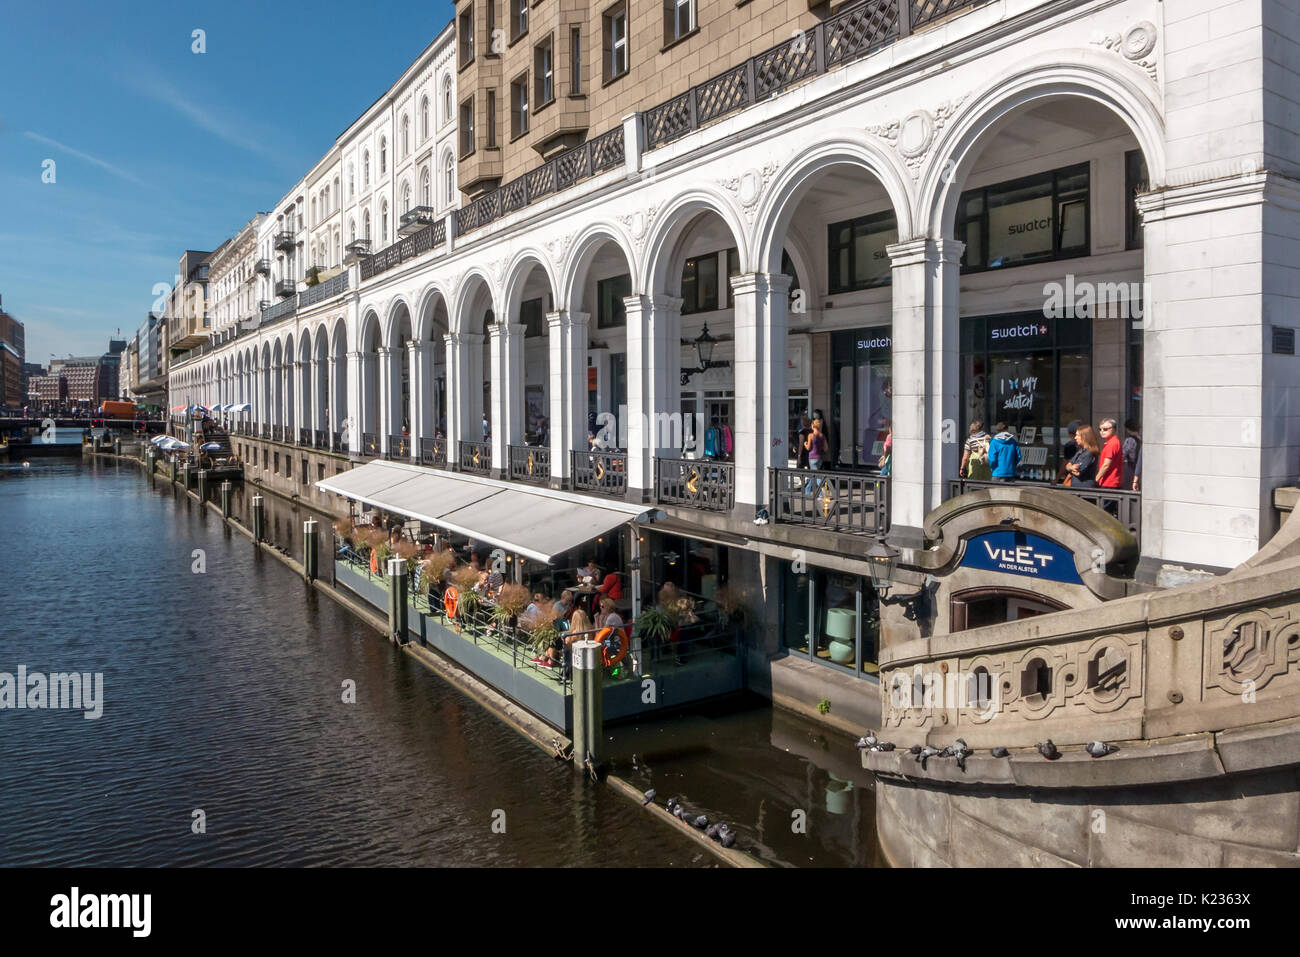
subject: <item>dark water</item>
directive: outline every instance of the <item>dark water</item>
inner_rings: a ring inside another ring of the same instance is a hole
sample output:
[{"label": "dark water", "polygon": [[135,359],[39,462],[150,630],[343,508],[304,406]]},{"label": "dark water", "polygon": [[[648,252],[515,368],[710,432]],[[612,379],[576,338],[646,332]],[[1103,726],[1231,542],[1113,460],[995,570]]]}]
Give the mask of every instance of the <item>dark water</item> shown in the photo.
[{"label": "dark water", "polygon": [[[153,487],[136,467],[46,459],[26,468],[0,465],[0,598],[7,613],[0,639],[0,672],[103,672],[104,706],[98,721],[69,710],[0,710],[0,865],[387,865],[712,866],[714,859],[614,794],[548,759],[468,698],[399,651],[160,478]],[[777,864],[874,864],[874,818],[869,789],[830,778],[852,749],[765,708],[610,729],[615,768],[638,784],[680,794],[702,811],[729,819],[757,854]],[[271,534],[297,553],[304,510],[267,495]],[[806,834],[791,830],[791,809],[807,811]],[[206,834],[191,832],[196,808],[206,815]],[[356,704],[343,702],[343,682],[355,682]],[[632,770],[634,751],[650,769]]]}]

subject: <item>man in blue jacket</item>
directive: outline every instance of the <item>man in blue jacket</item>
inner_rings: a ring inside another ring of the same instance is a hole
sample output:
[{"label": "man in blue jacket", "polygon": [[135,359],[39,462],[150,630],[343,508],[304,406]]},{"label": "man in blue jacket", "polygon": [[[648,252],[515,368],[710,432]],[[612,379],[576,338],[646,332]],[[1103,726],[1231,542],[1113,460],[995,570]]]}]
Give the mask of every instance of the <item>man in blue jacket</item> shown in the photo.
[{"label": "man in blue jacket", "polygon": [[1004,422],[998,422],[994,428],[994,435],[990,444],[988,459],[992,475],[995,480],[1015,482],[1018,465],[1021,457],[1016,437],[1007,427]]}]

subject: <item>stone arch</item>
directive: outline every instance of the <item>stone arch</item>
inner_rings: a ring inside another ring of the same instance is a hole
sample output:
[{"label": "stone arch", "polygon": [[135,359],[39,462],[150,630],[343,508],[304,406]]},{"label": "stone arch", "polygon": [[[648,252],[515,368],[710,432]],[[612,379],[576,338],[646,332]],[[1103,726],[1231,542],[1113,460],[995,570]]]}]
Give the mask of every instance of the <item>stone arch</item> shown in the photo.
[{"label": "stone arch", "polygon": [[671,262],[676,259],[679,242],[703,214],[712,213],[721,219],[731,233],[744,271],[752,271],[751,242],[744,220],[730,199],[718,190],[695,187],[675,197],[660,209],[650,227],[645,259],[640,277],[634,272],[634,289],[651,296],[680,287],[680,275],[674,275]]},{"label": "stone arch", "polygon": [[560,282],[557,288],[558,296],[556,306],[574,312],[581,311],[582,289],[592,260],[605,244],[613,244],[622,254],[632,275],[635,289],[637,260],[631,243],[622,230],[612,224],[596,223],[584,229],[575,239],[566,263],[560,273]]},{"label": "stone arch", "polygon": [[[462,276],[457,288],[453,314],[454,318],[453,331],[460,333],[486,333],[486,326],[480,320],[484,317],[472,315],[475,311],[483,309],[485,304],[487,309],[491,311],[495,322],[499,320],[500,313],[497,292],[486,271],[479,267],[473,267]],[[486,304],[483,298],[486,292]]]},{"label": "stone arch", "polygon": [[552,295],[552,309],[555,305],[558,288],[554,269],[549,259],[539,250],[530,248],[521,251],[514,256],[506,272],[506,277],[503,289],[503,298],[501,320],[511,322],[517,321],[523,291],[534,270],[541,268]]},{"label": "stone arch", "polygon": [[388,303],[383,328],[382,344],[393,348],[396,341],[395,337],[400,324],[404,316],[412,330],[414,326],[414,320],[412,311],[405,295],[399,293]]},{"label": "stone arch", "polygon": [[416,318],[415,331],[415,338],[421,341],[428,341],[433,334],[433,319],[440,305],[448,318],[451,314],[450,308],[451,298],[442,283],[435,281],[425,285],[416,298],[418,307],[414,314]]}]

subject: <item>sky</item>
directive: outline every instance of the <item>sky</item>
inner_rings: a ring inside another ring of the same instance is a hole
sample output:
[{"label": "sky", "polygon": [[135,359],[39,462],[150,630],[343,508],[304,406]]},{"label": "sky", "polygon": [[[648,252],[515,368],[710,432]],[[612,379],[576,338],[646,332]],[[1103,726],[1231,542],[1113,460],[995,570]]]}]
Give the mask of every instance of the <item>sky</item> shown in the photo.
[{"label": "sky", "polygon": [[0,306],[25,324],[27,361],[47,364],[52,356],[101,354],[112,337],[134,335],[156,299],[155,285],[173,282],[184,249],[211,250],[240,229],[256,212],[271,209],[347,127],[390,86],[453,17],[452,0],[359,4],[353,0],[315,0],[311,3],[226,0],[219,4],[122,0],[26,2],[0,0]]}]

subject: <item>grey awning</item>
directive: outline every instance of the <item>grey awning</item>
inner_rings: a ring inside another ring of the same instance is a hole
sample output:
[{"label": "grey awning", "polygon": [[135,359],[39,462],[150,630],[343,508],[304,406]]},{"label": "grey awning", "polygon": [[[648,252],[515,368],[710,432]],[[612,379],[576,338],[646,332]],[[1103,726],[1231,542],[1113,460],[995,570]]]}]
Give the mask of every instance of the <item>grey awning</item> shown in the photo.
[{"label": "grey awning", "polygon": [[378,508],[414,518],[542,562],[585,543],[629,521],[646,522],[662,516],[661,512],[615,501],[610,502],[546,489],[533,489],[490,479],[418,467],[404,463],[373,461],[347,472],[315,483],[318,488]]}]

